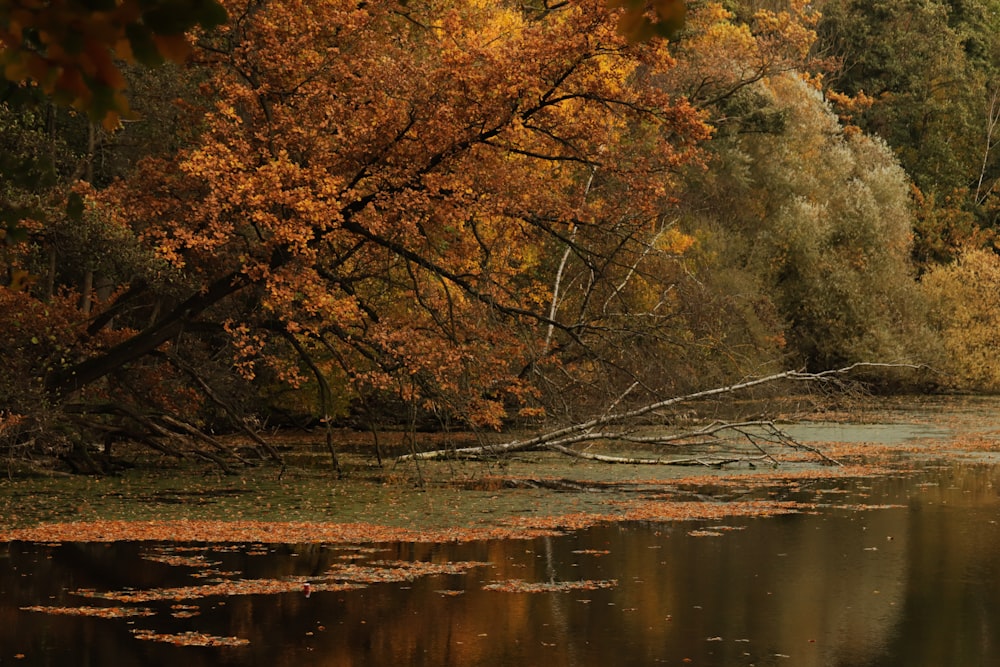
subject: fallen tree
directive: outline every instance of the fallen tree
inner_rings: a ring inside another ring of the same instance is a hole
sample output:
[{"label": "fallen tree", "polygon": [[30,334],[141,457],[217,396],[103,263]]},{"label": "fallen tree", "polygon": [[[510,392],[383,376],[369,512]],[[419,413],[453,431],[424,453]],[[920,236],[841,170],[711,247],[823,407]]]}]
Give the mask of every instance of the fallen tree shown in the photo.
[{"label": "fallen tree", "polygon": [[[409,461],[451,458],[477,459],[498,457],[519,452],[548,450],[575,457],[609,463],[679,465],[720,465],[733,462],[762,460],[774,464],[778,463],[765,448],[764,444],[774,444],[810,452],[826,464],[841,465],[817,449],[799,442],[785,433],[771,420],[717,422],[692,430],[675,433],[642,433],[658,423],[664,425],[671,416],[668,410],[682,404],[734,394],[750,389],[783,381],[827,384],[834,382],[843,384],[851,374],[865,370],[886,369],[920,369],[917,365],[884,363],[860,362],[841,368],[815,373],[793,370],[746,380],[729,385],[668,398],[618,412],[611,409],[600,416],[552,430],[527,438],[460,448],[443,448],[403,455],[397,461]],[[591,445],[599,441],[660,446],[677,448],[720,443],[722,434],[738,435],[757,452],[753,457],[745,453],[727,453],[677,458],[658,456],[619,456],[591,453],[572,446]]]}]

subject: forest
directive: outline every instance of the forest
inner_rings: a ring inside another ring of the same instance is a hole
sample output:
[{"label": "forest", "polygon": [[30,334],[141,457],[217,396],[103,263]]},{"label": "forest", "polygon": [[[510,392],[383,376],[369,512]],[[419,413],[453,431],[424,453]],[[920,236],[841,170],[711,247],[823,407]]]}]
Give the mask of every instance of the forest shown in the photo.
[{"label": "forest", "polygon": [[[0,457],[95,473],[118,441],[138,442],[171,455],[231,456],[214,436],[242,432],[265,458],[281,458],[261,432],[291,426],[492,431],[579,422],[605,412],[789,371],[817,372],[875,362],[863,380],[873,392],[995,392],[1000,388],[1000,241],[1000,3],[992,0],[659,0],[653,21],[635,3],[598,0],[158,0],[5,3],[0,12],[0,239]],[[922,369],[902,374],[889,363]]]}]

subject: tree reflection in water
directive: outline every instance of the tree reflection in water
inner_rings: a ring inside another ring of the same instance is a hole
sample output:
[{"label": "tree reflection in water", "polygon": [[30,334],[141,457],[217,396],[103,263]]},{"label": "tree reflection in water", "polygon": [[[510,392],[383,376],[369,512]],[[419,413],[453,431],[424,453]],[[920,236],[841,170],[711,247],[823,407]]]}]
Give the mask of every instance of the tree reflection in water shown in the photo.
[{"label": "tree reflection in water", "polygon": [[[817,486],[800,494],[822,506],[816,513],[712,523],[632,524],[601,526],[562,537],[460,544],[388,544],[370,548],[331,545],[233,546],[192,545],[175,551],[140,543],[38,545],[14,542],[0,549],[0,663],[24,655],[23,665],[144,664],[309,666],[314,665],[625,665],[678,664],[685,659],[699,665],[920,666],[1000,664],[1000,578],[995,558],[1000,542],[996,515],[1000,470],[986,465],[955,465],[901,478],[874,479],[845,493]],[[155,611],[153,616],[124,615],[116,618],[58,615],[25,608],[124,606],[89,594],[215,585],[219,582],[243,582],[244,594],[148,600],[130,606]],[[182,646],[184,637],[229,638],[232,645],[201,647]],[[282,582],[273,591],[253,590],[254,581]],[[897,507],[858,510],[856,503]]]}]

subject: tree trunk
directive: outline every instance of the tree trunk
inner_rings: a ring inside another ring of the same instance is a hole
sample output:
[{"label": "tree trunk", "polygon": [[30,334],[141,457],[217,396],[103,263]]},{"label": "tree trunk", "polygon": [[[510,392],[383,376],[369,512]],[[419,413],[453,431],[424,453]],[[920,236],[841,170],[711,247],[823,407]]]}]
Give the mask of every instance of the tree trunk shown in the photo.
[{"label": "tree trunk", "polygon": [[151,326],[99,356],[86,359],[76,365],[54,371],[46,378],[46,387],[50,395],[57,400],[62,398],[146,355],[181,332],[186,324],[194,319],[205,310],[228,296],[237,292],[248,284],[246,277],[238,273],[232,273],[217,280],[201,292],[193,295]]}]

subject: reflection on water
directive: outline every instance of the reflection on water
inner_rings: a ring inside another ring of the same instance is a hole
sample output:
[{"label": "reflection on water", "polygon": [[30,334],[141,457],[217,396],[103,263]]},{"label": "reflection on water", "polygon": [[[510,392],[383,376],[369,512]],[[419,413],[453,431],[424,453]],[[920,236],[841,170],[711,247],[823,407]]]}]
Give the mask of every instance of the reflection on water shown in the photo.
[{"label": "reflection on water", "polygon": [[[197,585],[195,568],[148,560],[149,544],[35,546],[17,543],[0,548],[0,665],[256,665],[308,667],[314,665],[649,665],[653,664],[926,667],[1000,664],[1000,594],[997,468],[973,466],[935,469],[911,477],[871,480],[845,494],[814,486],[805,496],[825,506],[816,513],[730,522],[723,528],[710,524],[604,526],[560,538],[451,545],[387,544],[372,552],[320,545],[198,551],[229,577],[290,579],[320,576],[336,563],[396,560],[490,562],[460,575],[435,575],[348,591],[235,596],[146,603],[156,616],[122,619],[81,618],[23,611],[21,607],[95,604],[71,593],[81,589],[114,590]],[[483,590],[485,583],[514,579],[536,582],[617,579],[616,588],[533,594]],[[248,647],[184,647],[134,639],[133,629],[150,629],[160,633],[198,632],[249,639]],[[839,506],[859,502],[900,506],[856,511]],[[194,607],[198,615],[175,617],[177,604]],[[704,529],[719,536],[692,536],[694,529]]]}]

